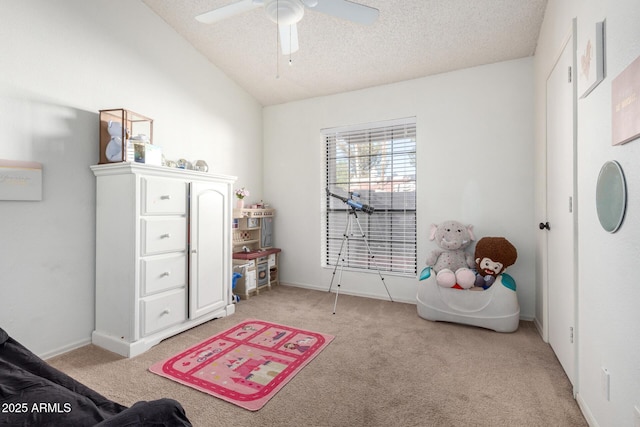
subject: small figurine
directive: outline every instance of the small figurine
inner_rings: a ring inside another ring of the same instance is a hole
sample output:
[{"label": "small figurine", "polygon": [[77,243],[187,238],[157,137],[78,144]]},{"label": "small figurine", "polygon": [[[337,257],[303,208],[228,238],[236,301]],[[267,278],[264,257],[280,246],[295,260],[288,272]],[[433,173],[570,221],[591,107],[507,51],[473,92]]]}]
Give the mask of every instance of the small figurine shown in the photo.
[{"label": "small figurine", "polygon": [[107,127],[108,132],[111,138],[105,149],[105,155],[108,161],[112,162],[116,162],[123,161],[123,155],[122,151],[123,141],[122,142],[123,130],[122,123],[113,121],[109,121]]}]

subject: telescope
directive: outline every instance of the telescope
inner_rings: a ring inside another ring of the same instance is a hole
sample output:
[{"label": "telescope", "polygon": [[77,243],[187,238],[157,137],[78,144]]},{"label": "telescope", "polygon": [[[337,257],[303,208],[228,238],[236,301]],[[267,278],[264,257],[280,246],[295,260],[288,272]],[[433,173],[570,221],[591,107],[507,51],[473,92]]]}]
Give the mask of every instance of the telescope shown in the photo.
[{"label": "telescope", "polygon": [[368,253],[369,259],[376,267],[379,276],[386,290],[390,300],[393,302],[392,298],[372,252],[357,215],[356,211],[361,210],[370,216],[374,211],[374,207],[353,200],[353,197],[360,198],[359,194],[353,192],[349,192],[349,197],[344,197],[330,192],[328,187],[326,187],[326,195],[339,199],[350,207],[352,211],[346,211],[347,215],[347,219],[342,242],[336,261],[329,289],[330,293],[332,288],[338,266],[340,266],[340,272],[336,292],[336,297],[334,303],[333,314],[335,314],[339,292],[341,285],[342,274],[346,258],[342,256],[345,243],[353,236],[352,223],[352,219],[355,219],[359,231]]},{"label": "telescope", "polygon": [[356,210],[360,210],[365,213],[371,215],[374,211],[374,207],[355,201],[352,197],[359,197],[359,193],[349,192],[350,196],[349,198],[338,195],[330,192],[327,186],[326,191],[327,195],[338,199],[345,203],[353,209]]}]

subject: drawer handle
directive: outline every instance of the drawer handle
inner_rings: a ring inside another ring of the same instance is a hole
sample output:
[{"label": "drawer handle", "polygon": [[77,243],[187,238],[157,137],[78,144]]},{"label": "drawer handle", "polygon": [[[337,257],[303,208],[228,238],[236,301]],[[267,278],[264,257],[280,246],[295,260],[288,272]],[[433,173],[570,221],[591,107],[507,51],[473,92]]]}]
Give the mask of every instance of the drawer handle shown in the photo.
[{"label": "drawer handle", "polygon": [[171,309],[167,308],[163,310],[161,314],[161,316],[170,314],[170,310]]},{"label": "drawer handle", "polygon": [[171,198],[171,196],[169,195],[164,195],[160,196],[160,199],[163,200],[170,200]]},{"label": "drawer handle", "polygon": [[170,274],[170,271],[167,271],[161,274],[163,275],[160,276],[166,277],[170,276],[171,272]]},{"label": "drawer handle", "polygon": [[167,234],[163,234],[159,237],[163,239],[166,238],[170,238],[171,236],[171,234],[169,233],[165,233]]}]

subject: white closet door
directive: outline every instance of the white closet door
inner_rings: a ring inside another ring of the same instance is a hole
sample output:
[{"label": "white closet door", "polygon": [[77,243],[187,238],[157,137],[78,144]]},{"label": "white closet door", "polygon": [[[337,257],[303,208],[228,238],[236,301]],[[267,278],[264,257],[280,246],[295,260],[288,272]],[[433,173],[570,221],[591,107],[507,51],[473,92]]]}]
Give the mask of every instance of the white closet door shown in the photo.
[{"label": "white closet door", "polygon": [[228,284],[231,279],[231,267],[228,262],[229,258],[228,236],[230,224],[226,184],[205,182],[192,182],[190,188],[190,260],[189,283],[189,318],[193,319],[222,308],[227,305]]},{"label": "white closet door", "polygon": [[576,299],[574,267],[575,263],[574,218],[576,205],[574,195],[574,87],[572,75],[573,59],[573,38],[569,37],[564,49],[547,81],[547,192],[548,250],[547,255],[548,275],[548,290],[547,294],[549,342],[572,384],[575,377],[575,336],[577,332],[575,328]]}]

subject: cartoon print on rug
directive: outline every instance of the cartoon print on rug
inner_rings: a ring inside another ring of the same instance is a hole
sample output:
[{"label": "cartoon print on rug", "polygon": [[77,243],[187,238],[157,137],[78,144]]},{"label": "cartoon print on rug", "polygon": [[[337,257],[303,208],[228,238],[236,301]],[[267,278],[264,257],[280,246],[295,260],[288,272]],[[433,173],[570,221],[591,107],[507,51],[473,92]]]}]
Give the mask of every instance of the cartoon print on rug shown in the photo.
[{"label": "cartoon print on rug", "polygon": [[249,319],[174,356],[151,366],[150,371],[250,410],[258,410],[323,349],[333,340],[333,336],[258,320]]}]

